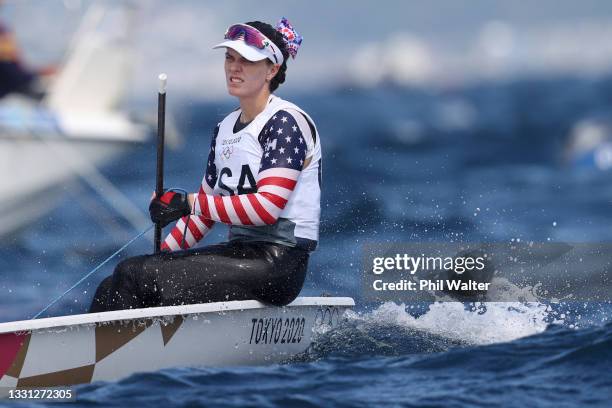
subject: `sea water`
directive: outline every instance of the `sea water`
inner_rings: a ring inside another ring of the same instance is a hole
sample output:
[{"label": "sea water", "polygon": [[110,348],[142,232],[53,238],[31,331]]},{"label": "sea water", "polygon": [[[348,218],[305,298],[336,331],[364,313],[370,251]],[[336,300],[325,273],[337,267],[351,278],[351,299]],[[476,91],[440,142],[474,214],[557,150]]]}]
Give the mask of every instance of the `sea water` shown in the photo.
[{"label": "sea water", "polygon": [[[612,240],[612,173],[565,162],[568,135],[579,120],[612,109],[612,80],[589,81],[569,78],[486,84],[450,91],[428,91],[381,86],[374,90],[338,89],[307,95],[282,95],[302,106],[317,121],[323,148],[323,190],[320,247],[311,258],[304,295],[328,294],[355,297],[358,307],[346,313],[339,327],[319,334],[308,351],[283,364],[260,367],[210,368],[176,368],[132,376],[121,381],[77,386],[78,406],[161,404],[172,406],[322,406],[597,406],[607,406],[612,398],[612,308],[606,303],[534,300],[529,302],[489,303],[370,303],[360,291],[361,245],[367,242],[510,242],[514,240],[546,242],[604,242]],[[0,248],[0,322],[28,318],[137,233],[85,186],[59,186],[65,192],[64,204]],[[166,186],[195,190],[200,183],[213,127],[234,105],[170,100],[169,104],[185,137],[184,146],[168,153],[166,161]],[[153,144],[137,148],[104,168],[102,172],[145,211],[154,186],[155,152]],[[109,265],[51,309],[50,316],[86,312],[97,284],[113,270]],[[151,241],[142,240],[130,247],[119,259],[151,251]],[[227,229],[219,226],[205,242],[225,240]]]}]

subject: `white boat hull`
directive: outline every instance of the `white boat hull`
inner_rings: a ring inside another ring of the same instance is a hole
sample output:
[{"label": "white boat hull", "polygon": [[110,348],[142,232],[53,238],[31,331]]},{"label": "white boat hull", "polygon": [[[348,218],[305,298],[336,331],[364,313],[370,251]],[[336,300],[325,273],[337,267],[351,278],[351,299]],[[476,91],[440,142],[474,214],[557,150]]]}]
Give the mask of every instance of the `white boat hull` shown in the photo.
[{"label": "white boat hull", "polygon": [[137,372],[148,372],[171,367],[251,365],[277,363],[306,350],[311,343],[314,334],[323,327],[334,327],[346,309],[355,305],[351,298],[317,298],[299,298],[286,307],[269,307],[257,301],[238,301],[132,310],[14,322],[0,324],[0,387],[42,387],[65,386],[104,380],[110,381],[123,378]]}]

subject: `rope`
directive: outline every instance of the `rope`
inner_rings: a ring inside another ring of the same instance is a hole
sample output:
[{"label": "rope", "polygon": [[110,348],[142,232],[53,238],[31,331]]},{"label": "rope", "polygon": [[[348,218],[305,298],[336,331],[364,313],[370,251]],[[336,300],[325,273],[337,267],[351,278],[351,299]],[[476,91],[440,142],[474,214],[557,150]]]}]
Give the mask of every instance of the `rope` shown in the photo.
[{"label": "rope", "polygon": [[94,268],[71,287],[62,294],[56,298],[43,309],[34,316],[32,320],[36,319],[40,316],[56,303],[68,293],[83,282],[107,263],[123,251],[136,240],[144,235],[152,229],[155,225],[155,223],[134,237],[114,253]]}]

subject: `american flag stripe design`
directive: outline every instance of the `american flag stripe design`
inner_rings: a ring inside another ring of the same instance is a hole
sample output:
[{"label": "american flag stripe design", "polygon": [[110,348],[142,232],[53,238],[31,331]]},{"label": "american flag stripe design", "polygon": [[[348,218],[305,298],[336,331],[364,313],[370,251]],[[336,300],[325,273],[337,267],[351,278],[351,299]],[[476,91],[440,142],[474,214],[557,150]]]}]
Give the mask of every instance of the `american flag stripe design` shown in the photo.
[{"label": "american flag stripe design", "polygon": [[220,221],[227,224],[230,224],[231,222],[228,215],[227,214],[227,210],[226,212],[224,201],[222,196],[213,196],[214,202],[214,207],[217,211],[218,216]]},{"label": "american flag stripe design", "polygon": [[[212,228],[215,222],[204,214],[202,215],[192,215],[188,217],[184,217],[179,220],[165,239],[161,247],[162,251],[174,251],[182,249],[188,249],[196,245]],[[208,183],[207,180],[211,174],[215,169],[213,164],[208,166],[207,171],[201,183],[199,190],[199,194],[212,194],[213,190]],[[183,233],[185,230],[185,224],[189,218],[186,234],[182,248],[180,246],[183,241]],[[216,137],[217,127],[212,143],[214,145]],[[196,211],[198,205],[196,199]],[[213,148],[211,145],[211,153]]]},{"label": "american flag stripe design", "polygon": [[171,230],[171,234],[177,244],[179,244],[178,245],[180,249],[181,245],[182,242],[184,246],[183,239],[182,232],[177,229],[179,228],[174,228]]},{"label": "american flag stripe design", "polygon": [[258,188],[263,186],[270,185],[274,185],[286,188],[286,189],[293,190],[297,181],[281,177],[268,177],[263,179],[257,183]]},{"label": "american flag stripe design", "polygon": [[180,249],[178,245],[174,239],[172,235],[168,235],[165,239],[161,246],[161,250],[164,251],[174,251]]},{"label": "american flag stripe design", "polygon": [[249,220],[249,224],[245,225],[265,225],[265,223],[259,216],[248,199],[246,195],[240,195],[238,196],[247,216]]},{"label": "american flag stripe design", "polygon": [[229,224],[239,224],[241,221],[238,215],[234,206],[234,202],[232,199],[231,205],[227,205],[225,208],[228,216],[229,222]]},{"label": "american flag stripe design", "polygon": [[[205,218],[202,216],[192,215],[188,217],[184,217],[177,222],[162,244],[162,250],[169,250],[173,251],[181,249],[187,249],[192,247],[204,237],[215,223],[213,221]],[[189,222],[187,227],[185,239],[182,248],[180,245],[183,240],[183,231],[185,231],[185,223],[187,222],[187,218],[189,218]]]},{"label": "american flag stripe design", "polygon": [[267,208],[264,208],[263,201],[255,197],[253,193],[246,196],[257,213],[259,217],[263,220],[264,224],[270,225],[275,223],[278,216],[271,215]]},{"label": "american flag stripe design", "polygon": [[239,196],[231,196],[232,206],[235,210],[239,218],[241,223],[244,225],[252,225],[252,223],[246,212],[246,211],[243,206]]},{"label": "american flag stripe design", "polygon": [[[219,215],[218,214],[216,206],[214,204],[214,196],[206,194],[202,197],[205,197],[204,201],[199,198],[203,196],[202,195],[198,195],[198,200],[200,200],[200,205],[204,204],[204,210],[205,208],[204,214],[208,213],[209,215],[207,218],[211,219],[215,221],[221,221],[221,219]],[[212,203],[207,200],[211,199]]]},{"label": "american flag stripe design", "polygon": [[[187,234],[188,241],[191,245],[192,241],[193,243],[197,242],[203,238],[202,230],[201,232],[196,225],[194,220],[190,220],[191,222],[188,223]],[[198,217],[193,217],[193,219],[196,219]]]},{"label": "american flag stripe design", "polygon": [[270,193],[266,192],[262,192],[259,194],[275,205],[280,209],[284,209],[288,201],[288,200],[285,199],[277,195]]},{"label": "american flag stripe design", "polygon": [[263,193],[267,193],[275,195],[280,197],[286,200],[290,195],[292,191],[292,190],[282,187],[275,185],[267,185],[260,188],[259,187],[258,192]]},{"label": "american flag stripe design", "polygon": [[199,206],[196,210],[205,217],[209,215],[212,220],[234,225],[269,225],[274,224],[285,207],[297,181],[282,177],[272,177],[268,176],[257,193],[253,193],[234,196],[225,196],[205,194],[198,194],[197,199]]}]

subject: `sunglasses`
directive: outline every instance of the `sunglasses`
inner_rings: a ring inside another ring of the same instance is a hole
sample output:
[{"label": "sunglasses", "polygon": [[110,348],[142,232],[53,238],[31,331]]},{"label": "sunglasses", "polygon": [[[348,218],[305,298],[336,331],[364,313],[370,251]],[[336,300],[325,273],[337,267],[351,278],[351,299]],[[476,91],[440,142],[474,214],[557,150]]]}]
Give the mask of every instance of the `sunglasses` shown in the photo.
[{"label": "sunglasses", "polygon": [[[271,57],[274,58],[274,62],[278,64],[282,63],[282,55],[268,38],[255,28],[244,24],[235,24],[228,28],[223,39],[234,41],[239,40],[243,41],[248,45],[256,48],[262,50]],[[279,53],[281,58],[279,59]]]}]

